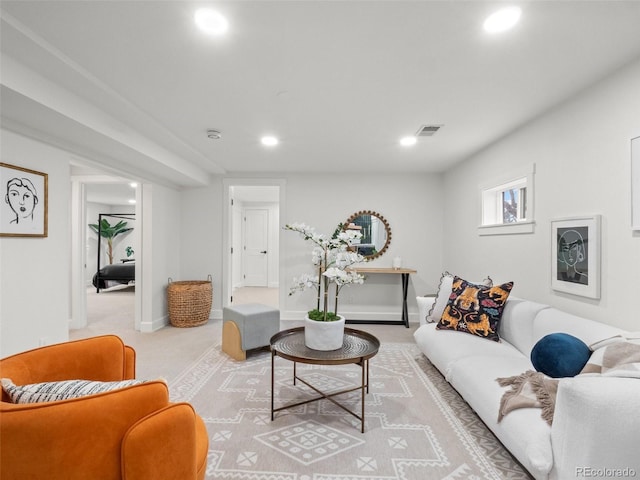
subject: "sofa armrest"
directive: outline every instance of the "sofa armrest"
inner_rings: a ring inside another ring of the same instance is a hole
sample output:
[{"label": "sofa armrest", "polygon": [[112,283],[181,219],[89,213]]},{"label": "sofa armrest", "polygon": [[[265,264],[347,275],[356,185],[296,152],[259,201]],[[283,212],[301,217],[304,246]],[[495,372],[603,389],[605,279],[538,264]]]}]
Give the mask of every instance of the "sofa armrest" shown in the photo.
[{"label": "sofa armrest", "polygon": [[418,307],[419,325],[421,326],[427,324],[426,317],[436,298],[435,296],[417,296],[416,299]]},{"label": "sofa armrest", "polygon": [[134,348],[126,345],[124,346],[125,362],[123,376],[123,380],[136,379],[136,353]]},{"label": "sofa armrest", "polygon": [[196,439],[196,415],[192,407],[185,403],[170,405],[147,416],[139,421],[126,433],[122,446],[122,466],[123,480],[146,480],[151,478],[155,480],[196,480],[197,453]]},{"label": "sofa armrest", "polygon": [[[621,378],[597,376],[579,376],[571,378],[562,379],[559,383],[551,435],[554,461],[555,478],[562,479],[587,478],[600,479],[640,475],[640,457],[636,451],[640,442],[640,417],[638,413],[638,400],[640,396],[640,380],[631,378]],[[625,469],[631,473],[617,474],[612,472]]]},{"label": "sofa armrest", "polygon": [[121,470],[121,444],[126,432],[134,423],[169,404],[168,388],[164,382],[150,382],[118,390],[80,398],[48,403],[16,404],[0,403],[0,437],[2,441],[0,455],[3,477],[12,478],[46,478],[50,480],[85,480],[89,478],[118,478]]}]

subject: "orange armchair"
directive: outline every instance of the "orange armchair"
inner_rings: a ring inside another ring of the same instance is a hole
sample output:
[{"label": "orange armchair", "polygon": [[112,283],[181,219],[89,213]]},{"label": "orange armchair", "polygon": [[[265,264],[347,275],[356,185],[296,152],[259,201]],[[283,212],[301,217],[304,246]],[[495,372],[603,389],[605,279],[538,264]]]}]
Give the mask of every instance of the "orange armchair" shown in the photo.
[{"label": "orange armchair", "polygon": [[[77,480],[95,479],[108,480],[203,480],[205,475],[208,447],[208,436],[205,424],[188,403],[169,403],[168,387],[161,381],[152,381],[122,389],[79,398],[46,403],[12,404],[3,390],[0,406],[0,477],[7,480],[20,479]],[[0,360],[0,377],[11,379],[16,385],[78,379],[101,381],[117,381],[135,378],[135,351],[115,336],[109,335],[44,347],[22,353]]]}]

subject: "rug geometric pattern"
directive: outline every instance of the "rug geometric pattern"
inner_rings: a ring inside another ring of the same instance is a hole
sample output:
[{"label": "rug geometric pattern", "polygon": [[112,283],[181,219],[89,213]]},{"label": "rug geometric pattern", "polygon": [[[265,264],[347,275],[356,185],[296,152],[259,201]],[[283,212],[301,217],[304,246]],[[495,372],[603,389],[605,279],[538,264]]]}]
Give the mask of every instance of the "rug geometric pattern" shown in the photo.
[{"label": "rug geometric pattern", "polygon": [[[513,458],[413,343],[383,343],[377,355],[370,360],[370,389],[365,398],[365,433],[360,433],[360,420],[325,399],[278,412],[271,422],[271,354],[267,351],[251,352],[245,362],[236,362],[221,352],[220,345],[214,345],[170,384],[171,400],[190,402],[205,421],[211,439],[206,479],[267,480],[467,480],[493,479],[524,480],[531,478]],[[326,393],[358,386],[360,382],[360,367],[353,365],[323,366],[298,364],[296,374]],[[292,383],[293,363],[276,356],[275,363],[275,407],[317,397],[316,393],[301,382]],[[347,407],[359,413],[361,399],[359,390],[335,397]]]}]

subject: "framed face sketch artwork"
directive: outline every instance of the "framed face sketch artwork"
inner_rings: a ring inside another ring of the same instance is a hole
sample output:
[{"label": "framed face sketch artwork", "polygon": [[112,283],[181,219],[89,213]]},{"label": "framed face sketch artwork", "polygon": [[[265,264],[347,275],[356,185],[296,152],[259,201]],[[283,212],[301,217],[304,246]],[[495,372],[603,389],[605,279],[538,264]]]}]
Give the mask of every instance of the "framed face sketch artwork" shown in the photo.
[{"label": "framed face sketch artwork", "polygon": [[600,297],[600,215],[593,216],[556,220],[551,221],[552,249],[551,267],[552,272],[551,285],[553,290],[596,299]]},{"label": "framed face sketch artwork", "polygon": [[47,237],[48,233],[48,174],[0,162],[0,237]]}]

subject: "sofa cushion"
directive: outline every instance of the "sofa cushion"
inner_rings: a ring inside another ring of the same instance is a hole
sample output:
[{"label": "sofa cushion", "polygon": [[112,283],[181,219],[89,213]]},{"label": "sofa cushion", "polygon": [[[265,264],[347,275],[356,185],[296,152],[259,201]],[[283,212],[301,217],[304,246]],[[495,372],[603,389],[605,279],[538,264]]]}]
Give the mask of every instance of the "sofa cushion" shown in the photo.
[{"label": "sofa cushion", "polygon": [[523,353],[528,358],[535,341],[533,340],[534,320],[537,314],[542,310],[550,307],[547,305],[526,300],[510,295],[505,305],[499,326],[499,334],[500,338],[510,343]]},{"label": "sofa cushion", "polygon": [[12,402],[20,404],[46,402],[57,401],[81,397],[106,392],[144,383],[146,380],[129,380],[109,382],[101,382],[85,380],[71,380],[56,382],[50,382],[22,385],[16,385],[9,379],[1,379],[2,387],[9,396]]},{"label": "sofa cushion", "polygon": [[501,359],[505,364],[509,364],[520,359],[525,359],[529,369],[533,368],[528,360],[513,346],[506,341],[498,342],[487,342],[470,335],[461,335],[455,331],[445,330],[437,330],[435,323],[429,323],[417,329],[414,334],[414,338],[419,348],[431,362],[447,379],[454,364],[464,358],[471,356],[492,356]]},{"label": "sofa cushion", "polygon": [[513,281],[491,287],[474,284],[456,276],[452,286],[452,292],[441,318],[436,327],[442,330],[453,330],[468,333],[495,341],[499,341],[498,327],[504,306],[513,287]]},{"label": "sofa cushion", "polygon": [[[506,358],[493,355],[466,356],[453,364],[449,376],[449,381],[487,426],[531,474],[538,479],[547,479],[554,462],[550,437],[550,426],[540,418],[540,408],[526,408],[515,410],[498,422],[500,400],[506,390],[497,383],[496,378],[506,376],[515,376],[532,368],[530,361],[520,353],[517,358]],[[477,343],[499,345],[503,343],[485,342],[468,336]]]},{"label": "sofa cushion", "polygon": [[[450,296],[452,292],[452,287],[454,280],[454,275],[446,271],[441,274],[440,281],[436,295],[426,317],[426,322],[430,323],[434,322],[438,322],[441,318]],[[469,282],[476,284],[486,286],[492,286],[493,282],[491,278],[488,275],[486,278],[478,282]]]},{"label": "sofa cushion", "polygon": [[574,336],[564,333],[554,333],[545,336],[536,343],[531,352],[531,360],[536,370],[552,378],[572,377],[579,374],[589,359],[591,354],[589,347],[581,340]]},{"label": "sofa cushion", "polygon": [[555,308],[547,308],[539,312],[534,321],[532,344],[532,349],[536,342],[547,334],[561,332],[569,334],[578,338],[588,345],[610,338],[615,335],[626,335],[625,331],[621,329],[595,321],[574,315],[568,313]]}]

